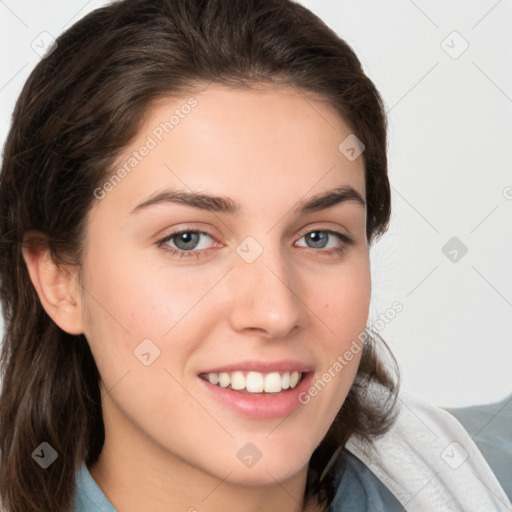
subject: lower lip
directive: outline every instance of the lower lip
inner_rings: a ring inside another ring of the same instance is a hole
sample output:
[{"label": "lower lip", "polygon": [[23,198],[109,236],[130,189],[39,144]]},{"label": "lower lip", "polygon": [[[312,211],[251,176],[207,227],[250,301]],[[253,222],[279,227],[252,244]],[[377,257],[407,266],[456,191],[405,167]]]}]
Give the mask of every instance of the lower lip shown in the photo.
[{"label": "lower lip", "polygon": [[308,391],[313,377],[313,372],[308,372],[303,377],[297,386],[293,389],[286,390],[274,395],[256,394],[251,394],[239,392],[228,388],[222,388],[207,381],[199,377],[198,378],[207,391],[217,400],[244,416],[259,419],[267,419],[278,418],[286,416],[299,408],[302,404],[299,399],[300,394]]}]

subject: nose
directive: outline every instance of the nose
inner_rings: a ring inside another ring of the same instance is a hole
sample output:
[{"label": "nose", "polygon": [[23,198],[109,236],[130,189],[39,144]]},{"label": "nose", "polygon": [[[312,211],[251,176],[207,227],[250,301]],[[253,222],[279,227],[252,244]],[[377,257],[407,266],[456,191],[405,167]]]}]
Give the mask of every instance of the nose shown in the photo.
[{"label": "nose", "polygon": [[266,248],[261,255],[254,261],[250,263],[238,257],[230,277],[230,294],[232,299],[230,317],[231,327],[238,332],[248,331],[270,339],[286,338],[294,329],[304,326],[307,318],[301,290],[299,277],[293,271],[293,267],[279,250],[272,252]]}]

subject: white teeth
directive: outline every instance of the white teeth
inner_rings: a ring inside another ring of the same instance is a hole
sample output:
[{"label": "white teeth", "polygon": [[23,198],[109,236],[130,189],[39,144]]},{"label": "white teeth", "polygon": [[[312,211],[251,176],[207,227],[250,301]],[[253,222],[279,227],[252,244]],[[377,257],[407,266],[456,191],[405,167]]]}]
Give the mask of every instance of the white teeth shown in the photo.
[{"label": "white teeth", "polygon": [[212,384],[225,388],[231,385],[231,388],[235,390],[245,390],[250,393],[277,393],[283,390],[295,388],[298,384],[302,375],[299,371],[285,372],[273,372],[265,374],[259,372],[251,371],[246,374],[241,371],[233,371],[235,372],[208,373],[203,377]]},{"label": "white teeth", "polygon": [[232,389],[236,390],[240,390],[245,388],[246,385],[245,378],[242,372],[238,371],[236,371],[231,373],[231,385]]},{"label": "white teeth", "polygon": [[229,374],[223,372],[219,374],[219,383],[220,387],[225,388],[228,386],[229,386],[231,379]]},{"label": "white teeth", "polygon": [[248,392],[255,393],[259,393],[263,392],[264,388],[264,378],[262,374],[258,372],[248,372],[246,379],[246,388]]},{"label": "white teeth", "polygon": [[208,374],[208,379],[211,384],[216,385],[219,383],[219,374],[217,373],[212,373]]},{"label": "white teeth", "polygon": [[281,377],[278,371],[265,375],[264,384],[264,392],[278,392],[282,390],[281,383]]}]

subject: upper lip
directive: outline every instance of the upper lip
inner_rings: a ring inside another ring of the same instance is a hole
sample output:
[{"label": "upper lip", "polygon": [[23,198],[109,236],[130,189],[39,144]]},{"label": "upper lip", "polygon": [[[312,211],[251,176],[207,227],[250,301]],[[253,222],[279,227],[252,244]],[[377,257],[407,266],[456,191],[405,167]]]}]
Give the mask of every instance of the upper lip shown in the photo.
[{"label": "upper lip", "polygon": [[262,373],[294,371],[298,371],[302,373],[306,373],[312,371],[313,369],[312,365],[298,361],[291,360],[269,361],[248,360],[215,367],[200,372],[200,374],[217,373],[223,372],[228,373],[236,371],[254,371]]}]

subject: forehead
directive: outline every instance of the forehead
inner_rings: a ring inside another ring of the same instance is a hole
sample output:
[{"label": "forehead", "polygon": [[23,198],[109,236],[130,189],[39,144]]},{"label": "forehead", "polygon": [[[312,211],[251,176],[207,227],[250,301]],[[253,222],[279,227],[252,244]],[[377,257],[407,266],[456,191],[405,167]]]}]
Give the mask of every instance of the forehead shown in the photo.
[{"label": "forehead", "polygon": [[363,155],[351,160],[340,150],[347,138],[353,136],[351,129],[330,105],[294,88],[270,86],[260,86],[253,89],[236,89],[218,85],[209,85],[199,91],[170,98],[163,98],[152,105],[136,138],[116,162],[112,171],[123,176],[115,185],[109,188],[108,201],[129,212],[140,198],[167,187],[198,191],[231,197],[238,202],[262,206],[266,201],[291,202],[342,185],[349,185],[365,197]]}]

